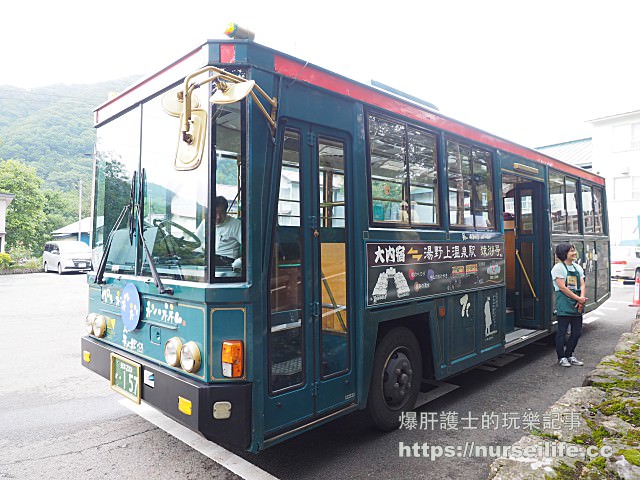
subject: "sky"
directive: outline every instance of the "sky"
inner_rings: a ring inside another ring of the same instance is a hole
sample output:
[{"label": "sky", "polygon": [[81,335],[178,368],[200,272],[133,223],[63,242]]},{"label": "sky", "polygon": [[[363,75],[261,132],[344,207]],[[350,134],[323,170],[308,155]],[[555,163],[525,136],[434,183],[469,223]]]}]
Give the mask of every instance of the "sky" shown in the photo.
[{"label": "sky", "polygon": [[23,2],[4,2],[0,14],[0,84],[30,89],[53,84],[95,83],[133,75],[148,76],[208,39],[222,37],[226,25],[233,21],[256,32],[255,41],[367,84],[371,78],[435,104],[443,114],[529,147],[537,147],[591,136],[589,120],[640,109],[640,27],[640,2],[633,0],[437,0],[325,0],[318,2],[283,0],[206,0],[177,1],[155,0],[61,0],[57,1],[27,0]]}]

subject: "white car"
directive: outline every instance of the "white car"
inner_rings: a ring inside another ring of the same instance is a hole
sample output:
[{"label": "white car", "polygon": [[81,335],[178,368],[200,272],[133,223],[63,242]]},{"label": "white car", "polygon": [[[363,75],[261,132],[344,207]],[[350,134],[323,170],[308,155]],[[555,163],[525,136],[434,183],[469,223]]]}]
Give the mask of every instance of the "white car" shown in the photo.
[{"label": "white car", "polygon": [[640,277],[640,247],[630,246],[612,246],[610,258],[611,260],[611,278],[629,279],[633,280]]},{"label": "white car", "polygon": [[91,253],[91,249],[86,243],[79,241],[70,241],[52,241],[45,244],[43,255],[43,268],[45,272],[51,271],[55,271],[59,274],[69,271],[90,271],[92,267]]}]

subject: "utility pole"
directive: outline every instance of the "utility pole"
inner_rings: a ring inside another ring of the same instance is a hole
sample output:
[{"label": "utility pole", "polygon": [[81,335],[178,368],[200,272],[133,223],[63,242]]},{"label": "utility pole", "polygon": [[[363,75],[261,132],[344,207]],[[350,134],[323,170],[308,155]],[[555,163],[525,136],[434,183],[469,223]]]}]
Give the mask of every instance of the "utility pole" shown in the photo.
[{"label": "utility pole", "polygon": [[80,180],[79,183],[79,197],[78,218],[79,218],[78,225],[78,241],[81,241],[81,236],[82,228],[81,224],[82,216],[82,180]]}]

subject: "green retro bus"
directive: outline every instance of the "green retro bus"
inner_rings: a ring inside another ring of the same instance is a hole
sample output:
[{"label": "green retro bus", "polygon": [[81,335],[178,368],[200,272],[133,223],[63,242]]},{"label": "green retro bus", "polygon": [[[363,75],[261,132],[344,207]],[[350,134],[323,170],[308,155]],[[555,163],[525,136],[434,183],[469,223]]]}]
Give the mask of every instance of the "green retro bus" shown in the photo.
[{"label": "green retro bus", "polygon": [[235,38],[208,41],[95,109],[97,134],[93,194],[93,270],[89,275],[89,311],[81,347],[83,365],[108,380],[113,389],[136,403],[143,401],[213,441],[256,452],[356,410],[366,408],[381,430],[397,429],[402,412],[413,409],[438,382],[554,332],[555,324],[551,277],[554,244],[565,240],[576,244],[588,278],[588,312],[610,297],[608,230],[604,178],[447,117],[431,105],[386,87],[362,84],[242,37],[237,29]]}]

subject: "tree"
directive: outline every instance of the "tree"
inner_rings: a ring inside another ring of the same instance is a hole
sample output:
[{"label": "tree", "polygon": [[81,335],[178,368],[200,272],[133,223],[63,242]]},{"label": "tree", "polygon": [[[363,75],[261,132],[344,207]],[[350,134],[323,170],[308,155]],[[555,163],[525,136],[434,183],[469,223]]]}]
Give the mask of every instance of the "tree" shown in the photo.
[{"label": "tree", "polygon": [[9,249],[21,245],[29,249],[33,255],[40,255],[47,235],[45,224],[45,215],[44,211],[45,197],[41,190],[43,182],[36,174],[34,168],[28,167],[19,161],[15,160],[0,161],[0,191],[14,194],[15,197],[7,209],[6,223],[7,239],[7,245]]}]

